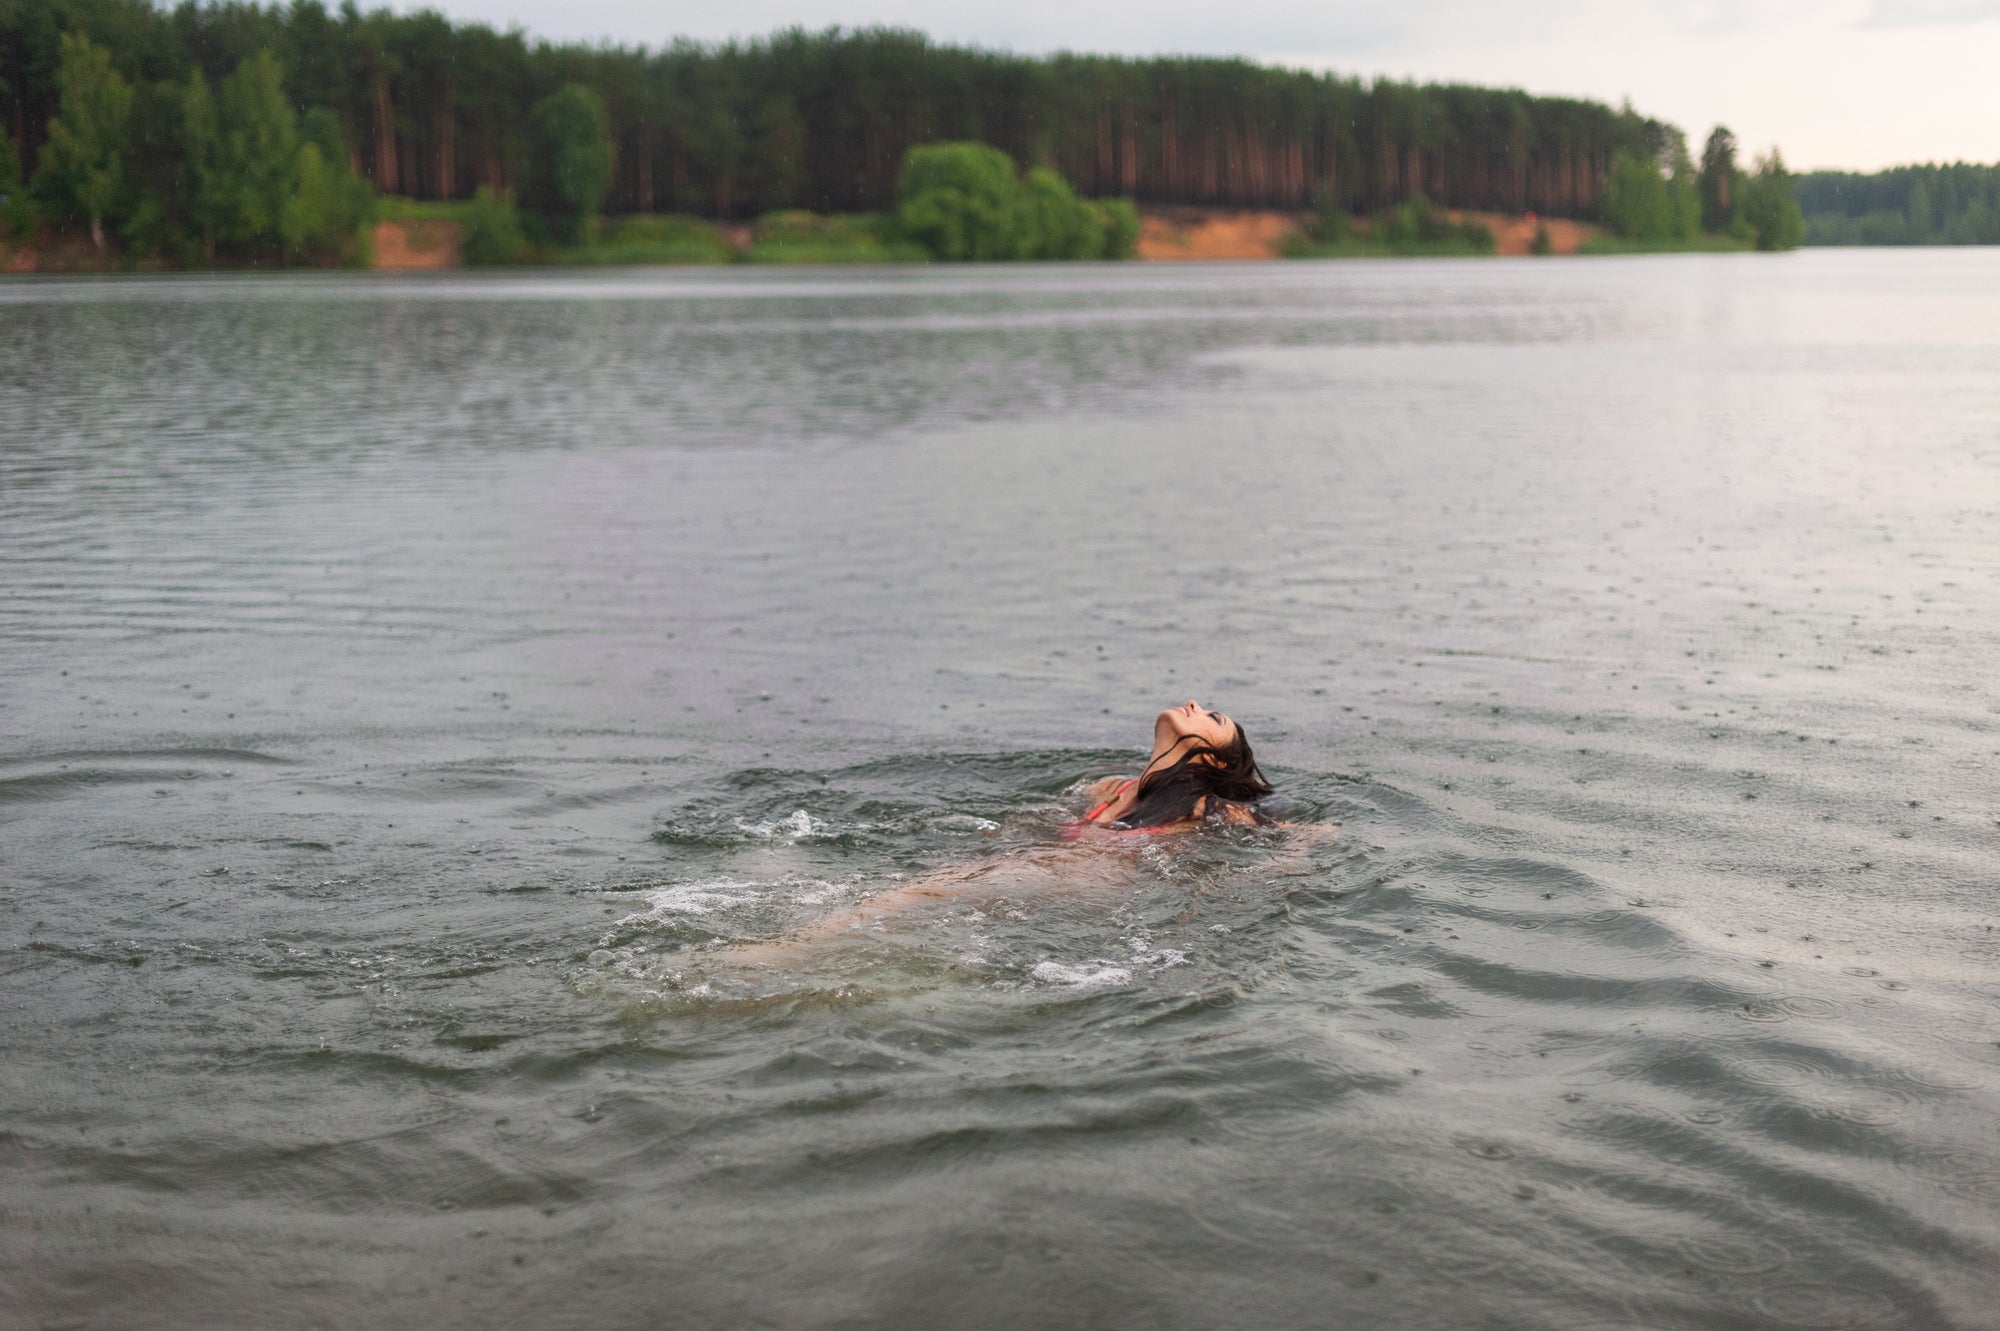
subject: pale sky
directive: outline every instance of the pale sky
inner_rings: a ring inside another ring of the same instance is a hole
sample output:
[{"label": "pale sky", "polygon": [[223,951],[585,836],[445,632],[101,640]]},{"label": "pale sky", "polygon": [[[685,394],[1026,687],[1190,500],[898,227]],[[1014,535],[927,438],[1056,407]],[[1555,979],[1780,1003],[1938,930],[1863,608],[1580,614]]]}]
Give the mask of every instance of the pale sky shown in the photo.
[{"label": "pale sky", "polygon": [[1794,170],[1828,166],[1862,170],[1926,160],[2000,161],[2000,0],[1404,0],[1394,3],[1341,0],[1028,0],[989,7],[945,0],[555,0],[431,0],[446,13],[553,39],[609,40],[657,47],[680,35],[705,40],[762,36],[780,28],[887,25],[919,28],[936,40],[1036,54],[1063,49],[1092,53],[1233,55],[1354,75],[1471,82],[1620,102],[1682,126],[1695,149],[1718,121],[1733,128],[1747,156],[1776,145]]}]

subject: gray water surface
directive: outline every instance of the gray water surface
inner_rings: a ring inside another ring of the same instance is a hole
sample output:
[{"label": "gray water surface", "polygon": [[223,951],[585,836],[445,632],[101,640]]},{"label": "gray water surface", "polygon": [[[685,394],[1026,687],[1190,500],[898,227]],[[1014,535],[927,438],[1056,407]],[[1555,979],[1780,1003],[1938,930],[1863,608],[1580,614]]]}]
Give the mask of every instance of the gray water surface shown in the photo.
[{"label": "gray water surface", "polygon": [[[1992,772],[2000,747],[2000,252],[1971,250],[1550,261],[12,281],[0,290],[0,1286],[26,1326],[1977,1328],[2000,1293],[2000,833]],[[1087,778],[1136,769],[1155,709],[1191,696],[1239,717],[1299,822],[1339,822],[1339,839],[1220,833],[1048,855]],[[934,869],[989,867],[966,892],[763,968],[736,959]]]}]

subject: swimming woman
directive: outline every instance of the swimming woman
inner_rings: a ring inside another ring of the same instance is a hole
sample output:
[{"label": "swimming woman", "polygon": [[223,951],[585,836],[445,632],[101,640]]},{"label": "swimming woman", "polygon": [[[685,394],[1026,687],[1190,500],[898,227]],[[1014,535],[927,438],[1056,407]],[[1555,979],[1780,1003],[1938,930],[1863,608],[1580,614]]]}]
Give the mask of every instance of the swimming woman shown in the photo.
[{"label": "swimming woman", "polygon": [[1153,752],[1143,772],[1131,779],[1107,778],[1091,786],[1090,796],[1098,802],[1083,818],[1064,832],[1067,841],[1090,829],[1126,832],[1179,832],[1192,830],[1210,819],[1239,824],[1269,825],[1274,821],[1257,809],[1254,802],[1273,793],[1257,764],[1245,733],[1232,719],[1192,701],[1160,712],[1155,720]]},{"label": "swimming woman", "polygon": [[726,947],[720,953],[739,963],[797,965],[813,956],[815,943],[888,922],[910,910],[986,886],[1013,895],[1074,892],[1111,887],[1137,876],[1131,857],[1098,854],[1130,839],[1186,834],[1208,826],[1262,826],[1292,830],[1305,844],[1338,834],[1337,824],[1281,824],[1257,806],[1273,789],[1261,772],[1243,729],[1227,716],[1190,701],[1157,714],[1150,758],[1136,777],[1107,777],[1088,786],[1089,811],[1063,828],[1059,839],[1068,845],[1029,848],[970,865],[930,873],[819,920],[791,939]]}]

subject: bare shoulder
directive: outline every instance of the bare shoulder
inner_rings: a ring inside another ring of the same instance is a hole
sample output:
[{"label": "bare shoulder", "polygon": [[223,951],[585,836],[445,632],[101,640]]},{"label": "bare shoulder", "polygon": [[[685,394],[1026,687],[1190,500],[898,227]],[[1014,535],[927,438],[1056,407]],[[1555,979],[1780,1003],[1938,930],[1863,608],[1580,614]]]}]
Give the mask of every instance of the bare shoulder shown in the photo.
[{"label": "bare shoulder", "polygon": [[1109,775],[1090,784],[1086,789],[1086,798],[1094,804],[1106,802],[1115,796],[1130,778]]}]

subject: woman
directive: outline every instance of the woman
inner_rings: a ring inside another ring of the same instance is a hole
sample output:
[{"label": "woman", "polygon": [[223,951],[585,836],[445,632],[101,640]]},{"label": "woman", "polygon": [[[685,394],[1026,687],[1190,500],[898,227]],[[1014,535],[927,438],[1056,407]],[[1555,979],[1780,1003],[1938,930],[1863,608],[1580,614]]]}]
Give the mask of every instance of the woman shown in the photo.
[{"label": "woman", "polygon": [[1107,778],[1092,786],[1090,793],[1097,803],[1083,819],[1064,831],[1064,840],[1074,840],[1092,828],[1126,832],[1177,832],[1191,830],[1211,818],[1237,824],[1270,825],[1274,821],[1255,808],[1255,801],[1273,793],[1257,764],[1243,730],[1225,714],[1204,710],[1192,699],[1180,707],[1164,710],[1155,718],[1153,755],[1139,776],[1131,779]]},{"label": "woman", "polygon": [[[791,939],[726,947],[719,952],[737,963],[796,966],[815,955],[814,942],[868,933],[913,909],[986,887],[1010,896],[1108,889],[1137,880],[1131,857],[1098,854],[1125,837],[1175,835],[1218,824],[1294,828],[1259,811],[1255,802],[1272,793],[1241,728],[1230,718],[1191,701],[1157,714],[1151,757],[1137,777],[1100,779],[1087,790],[1093,807],[1062,830],[1061,841],[1081,844],[1025,849],[970,865],[932,873],[821,919]],[[1296,853],[1269,867],[1278,876],[1299,871],[1307,844],[1338,833],[1336,824],[1295,828],[1304,835]]]}]

